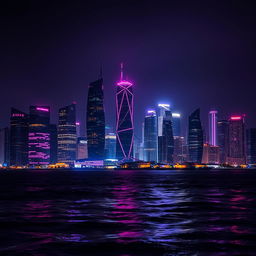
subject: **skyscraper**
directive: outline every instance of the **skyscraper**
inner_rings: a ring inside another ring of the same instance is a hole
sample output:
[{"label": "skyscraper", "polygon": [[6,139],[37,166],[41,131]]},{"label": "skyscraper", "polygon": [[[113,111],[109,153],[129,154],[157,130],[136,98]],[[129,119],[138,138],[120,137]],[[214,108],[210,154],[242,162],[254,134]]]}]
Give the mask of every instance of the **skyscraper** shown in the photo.
[{"label": "skyscraper", "polygon": [[227,160],[228,164],[233,165],[239,165],[244,164],[246,163],[245,144],[245,131],[244,116],[231,116],[229,120],[229,126],[228,147],[228,156]]},{"label": "skyscraper", "polygon": [[217,146],[217,113],[219,113],[215,110],[211,110],[209,113],[209,144],[213,146]]},{"label": "skyscraper", "polygon": [[228,128],[229,124],[227,120],[219,120],[217,123],[217,128],[218,144],[220,152],[220,164],[224,164],[227,162],[228,148]]},{"label": "skyscraper", "polygon": [[88,154],[87,141],[86,137],[78,137],[77,140],[77,156],[76,158],[77,160],[86,159],[88,158]]},{"label": "skyscraper", "polygon": [[157,122],[157,118],[156,111],[154,110],[148,110],[144,120],[144,160],[147,161],[153,161],[157,162],[158,148],[158,139]]},{"label": "skyscraper", "polygon": [[103,79],[101,78],[89,84],[88,96],[87,103],[87,135],[88,155],[89,159],[96,160],[100,160],[104,159],[105,141],[105,121],[104,102],[103,83]]},{"label": "skyscraper", "polygon": [[58,149],[58,142],[57,138],[58,136],[57,129],[57,125],[55,124],[51,124],[49,125],[50,139],[50,163],[53,164],[57,163],[58,161],[57,155]]},{"label": "skyscraper", "polygon": [[133,85],[130,81],[124,80],[123,75],[123,66],[121,63],[121,75],[120,80],[117,84],[116,99],[116,134],[117,138],[116,149],[116,158],[119,160],[131,160],[133,157],[133,152],[134,130],[134,104]]},{"label": "skyscraper", "polygon": [[9,157],[10,153],[9,148],[9,129],[7,126],[6,128],[0,129],[0,166],[9,166]]},{"label": "skyscraper", "polygon": [[11,108],[10,127],[10,165],[13,166],[24,166],[28,164],[28,115],[25,113],[21,111],[14,108]]},{"label": "skyscraper", "polygon": [[65,107],[59,109],[58,135],[58,162],[66,163],[72,166],[73,166],[74,162],[76,159],[77,140],[76,131],[76,104],[72,104]]},{"label": "skyscraper", "polygon": [[44,165],[48,165],[50,162],[50,132],[49,128],[50,116],[50,108],[47,106],[30,106],[29,125],[29,134],[28,139],[29,153],[28,151],[29,165],[31,166]]},{"label": "skyscraper", "polygon": [[207,143],[203,145],[203,152],[202,163],[207,164],[218,164],[220,163],[219,158],[220,160],[220,151],[218,146],[214,146]]},{"label": "skyscraper", "polygon": [[107,133],[105,137],[105,158],[108,159],[115,159],[116,155],[116,137],[115,133],[110,133],[112,132],[108,133]]},{"label": "skyscraper", "polygon": [[181,114],[179,113],[172,113],[172,117],[173,129],[173,136],[181,136]]},{"label": "skyscraper", "polygon": [[182,163],[186,162],[186,155],[185,142],[185,138],[181,136],[174,136],[174,148],[173,159],[173,163]]},{"label": "skyscraper", "polygon": [[162,123],[159,127],[163,130],[157,133],[161,134],[158,138],[158,161],[162,163],[173,163],[174,143],[173,131],[172,122],[172,115],[171,111],[167,110],[165,110],[163,116]]},{"label": "skyscraper", "polygon": [[256,128],[249,128],[251,129],[247,129],[246,133],[247,141],[247,160],[249,164],[256,164]]},{"label": "skyscraper", "polygon": [[188,139],[188,143],[189,151],[190,161],[198,163],[201,163],[202,159],[203,149],[203,132],[200,117],[200,109],[196,109],[189,117],[189,126]]}]

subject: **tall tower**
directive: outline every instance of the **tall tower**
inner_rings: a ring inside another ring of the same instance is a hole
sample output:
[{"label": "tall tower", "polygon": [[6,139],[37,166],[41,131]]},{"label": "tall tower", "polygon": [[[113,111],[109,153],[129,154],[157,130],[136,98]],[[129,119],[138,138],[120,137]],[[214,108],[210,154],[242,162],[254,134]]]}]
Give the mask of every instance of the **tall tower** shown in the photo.
[{"label": "tall tower", "polygon": [[217,113],[219,113],[215,110],[211,110],[209,113],[209,144],[213,146],[217,146]]},{"label": "tall tower", "polygon": [[158,153],[157,151],[158,143],[157,124],[157,118],[156,111],[154,110],[148,110],[144,120],[144,146],[144,160],[147,161],[157,161],[157,157]]},{"label": "tall tower", "polygon": [[246,163],[245,144],[245,127],[244,116],[240,115],[238,116],[231,116],[229,120],[229,126],[228,147],[228,155],[227,162],[231,165],[239,165],[244,164]]},{"label": "tall tower", "polygon": [[87,116],[86,120],[87,128],[87,138],[88,154],[88,158],[92,160],[104,160],[105,142],[105,116],[104,105],[103,80],[100,73],[100,79],[97,80],[89,84],[88,96],[87,105]]},{"label": "tall tower", "polygon": [[50,108],[47,106],[30,106],[29,127],[28,144],[29,148],[28,155],[29,161],[29,165],[33,166],[42,165],[48,165],[50,162],[50,132],[49,128],[50,116]]},{"label": "tall tower", "polygon": [[130,81],[124,80],[123,75],[123,64],[121,64],[121,73],[120,80],[117,84],[116,99],[116,135],[117,139],[116,148],[116,158],[120,160],[124,159],[128,160],[132,159],[133,155],[134,128],[134,104],[133,85]]},{"label": "tall tower", "polygon": [[76,104],[72,104],[65,107],[59,109],[58,135],[58,161],[64,163],[70,164],[71,166],[73,165],[75,160],[76,160],[76,147],[77,143],[76,126]]},{"label": "tall tower", "polygon": [[203,132],[200,117],[200,109],[196,109],[189,117],[189,126],[188,143],[190,159],[190,161],[198,163],[201,163],[202,159],[203,149]]},{"label": "tall tower", "polygon": [[28,164],[28,129],[29,125],[28,124],[29,119],[27,114],[21,111],[14,108],[11,108],[10,127],[10,165],[13,166],[23,166]]},{"label": "tall tower", "polygon": [[228,136],[229,124],[228,120],[219,120],[217,123],[217,127],[218,145],[220,149],[220,164],[224,164],[227,162],[228,148]]}]

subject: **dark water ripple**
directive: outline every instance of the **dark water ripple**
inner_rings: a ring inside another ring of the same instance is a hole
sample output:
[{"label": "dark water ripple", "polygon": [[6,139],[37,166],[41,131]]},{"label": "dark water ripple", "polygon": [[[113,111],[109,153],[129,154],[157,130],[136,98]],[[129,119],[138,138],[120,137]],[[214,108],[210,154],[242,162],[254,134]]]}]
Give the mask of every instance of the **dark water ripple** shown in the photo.
[{"label": "dark water ripple", "polygon": [[243,170],[216,171],[47,171],[40,170],[36,171],[12,171],[0,173],[0,255],[23,255],[47,256],[56,255],[105,255],[118,256],[171,255],[209,255],[213,256],[236,255],[256,255],[256,172]]}]

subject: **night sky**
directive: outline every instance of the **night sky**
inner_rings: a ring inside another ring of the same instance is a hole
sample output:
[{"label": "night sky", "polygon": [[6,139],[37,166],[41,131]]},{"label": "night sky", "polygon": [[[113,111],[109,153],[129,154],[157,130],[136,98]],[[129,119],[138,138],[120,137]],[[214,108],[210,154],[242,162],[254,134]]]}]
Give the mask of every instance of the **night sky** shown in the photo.
[{"label": "night sky", "polygon": [[114,1],[69,1],[69,3],[49,1],[10,1],[9,5],[1,7],[0,85],[1,89],[0,128],[9,124],[9,113],[12,106],[27,112],[30,104],[50,105],[52,112],[52,122],[57,122],[57,109],[76,101],[78,110],[78,118],[85,127],[87,89],[88,83],[98,78],[100,66],[102,63],[105,94],[106,118],[109,125],[114,126],[115,120],[114,96],[115,92],[115,83],[119,78],[119,62],[124,62],[125,72],[129,79],[134,81],[135,105],[136,135],[140,137],[141,125],[145,111],[160,102],[169,102],[175,110],[181,111],[183,118],[183,127],[187,124],[188,115],[199,106],[202,111],[201,116],[206,126],[208,111],[212,108],[218,108],[221,118],[226,118],[229,114],[246,113],[248,127],[256,126],[256,71],[256,33],[255,9],[246,1],[233,2],[217,1],[121,1]]}]

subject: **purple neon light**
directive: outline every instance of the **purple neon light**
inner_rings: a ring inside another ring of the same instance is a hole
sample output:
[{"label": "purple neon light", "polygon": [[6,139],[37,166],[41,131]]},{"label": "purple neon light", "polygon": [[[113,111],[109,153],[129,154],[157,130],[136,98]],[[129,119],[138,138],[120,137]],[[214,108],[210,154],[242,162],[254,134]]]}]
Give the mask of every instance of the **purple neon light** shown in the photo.
[{"label": "purple neon light", "polygon": [[211,135],[210,140],[210,144],[214,146],[217,146],[216,132],[217,116],[216,116],[218,112],[214,110],[213,110],[209,112],[210,116],[211,123],[210,126],[210,133]]},{"label": "purple neon light", "polygon": [[[117,139],[123,153],[123,158],[131,158],[133,143],[134,139],[133,137],[134,135],[132,133],[132,137],[130,143],[128,152],[125,152],[122,142],[120,138],[119,133],[134,130],[133,109],[134,97],[133,93],[128,89],[133,85],[131,82],[123,80],[123,75],[122,64],[121,67],[121,77],[120,81],[116,84],[121,88],[116,94],[116,115],[117,113],[116,131]],[[130,118],[131,122],[131,127],[124,129],[119,130],[120,124],[125,120],[120,120],[120,115],[125,99],[127,102],[128,106],[128,110],[126,114],[123,118],[124,119]],[[128,94],[129,96],[130,94],[130,100],[129,98]]]},{"label": "purple neon light", "polygon": [[37,107],[36,110],[40,111],[49,112],[49,108]]}]

